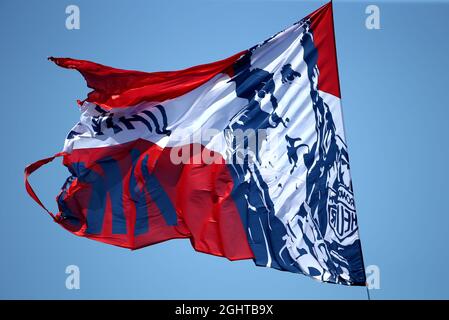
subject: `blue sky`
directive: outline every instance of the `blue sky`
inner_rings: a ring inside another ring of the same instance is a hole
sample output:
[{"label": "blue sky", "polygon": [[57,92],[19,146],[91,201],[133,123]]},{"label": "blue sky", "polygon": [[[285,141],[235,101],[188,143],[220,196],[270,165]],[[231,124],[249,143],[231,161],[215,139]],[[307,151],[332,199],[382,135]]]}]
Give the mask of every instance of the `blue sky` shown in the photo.
[{"label": "blue sky", "polygon": [[[300,275],[255,267],[251,261],[230,262],[224,259],[195,252],[185,240],[170,241],[133,252],[73,236],[52,222],[26,194],[23,184],[23,170],[26,164],[60,151],[66,134],[80,116],[74,102],[89,92],[78,73],[58,68],[46,60],[46,56],[67,56],[95,61],[117,67],[148,71],[173,70],[224,58],[258,43],[318,8],[323,1],[172,1],[6,1],[0,2],[0,13],[2,113],[1,140],[4,150],[1,159],[1,233],[0,298],[151,298],[208,299],[221,298],[248,299],[366,299],[365,289],[322,284]],[[449,218],[446,199],[448,175],[447,121],[449,113],[445,96],[449,76],[447,26],[449,6],[446,1],[377,1],[373,2],[335,1],[334,8],[338,56],[345,122],[361,236],[366,265],[379,265],[381,273],[381,289],[370,292],[374,299],[423,298],[449,298],[449,281],[445,274],[449,258],[446,235]],[[68,174],[58,160],[31,178],[44,202],[55,208],[54,198]],[[365,25],[365,6],[377,3],[381,11],[381,30],[366,30]],[[81,13],[81,30],[65,29],[65,7],[71,4],[79,5]],[[65,267],[71,264],[79,266],[81,273],[81,290],[65,289]]]}]

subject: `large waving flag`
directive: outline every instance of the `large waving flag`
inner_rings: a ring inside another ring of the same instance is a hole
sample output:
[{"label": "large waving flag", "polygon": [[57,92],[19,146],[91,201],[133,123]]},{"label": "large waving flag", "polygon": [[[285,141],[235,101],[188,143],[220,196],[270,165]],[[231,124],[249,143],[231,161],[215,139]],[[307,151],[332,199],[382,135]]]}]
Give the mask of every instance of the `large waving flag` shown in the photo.
[{"label": "large waving flag", "polygon": [[[68,134],[62,152],[28,166],[25,171],[27,191],[60,225],[76,235],[127,248],[136,249],[173,238],[189,238],[195,250],[235,260],[252,258],[256,265],[303,274],[321,281],[351,285],[365,285],[365,276],[342,119],[331,4],[327,4],[292,26],[257,45],[224,60],[179,71],[150,73],[116,69],[88,61],[65,58],[49,58],[61,67],[78,70],[93,90],[84,101],[79,102],[81,118]],[[42,204],[27,181],[29,174],[60,155],[70,174],[57,198],[59,211],[55,216]]]}]

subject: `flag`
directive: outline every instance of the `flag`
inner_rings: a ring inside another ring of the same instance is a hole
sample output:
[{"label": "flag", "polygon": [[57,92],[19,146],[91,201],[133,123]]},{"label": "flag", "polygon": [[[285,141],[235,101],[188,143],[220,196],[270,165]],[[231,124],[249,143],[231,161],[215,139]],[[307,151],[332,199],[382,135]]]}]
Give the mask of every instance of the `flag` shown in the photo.
[{"label": "flag", "polygon": [[[233,260],[252,259],[256,265],[307,275],[320,281],[350,285],[365,285],[365,276],[341,107],[333,24],[332,5],[329,3],[288,28],[257,45],[223,60],[178,71],[148,73],[118,69],[87,61],[68,58],[48,58],[60,67],[78,70],[93,90],[84,101],[78,101],[81,118],[67,135],[62,151],[54,156],[36,162],[25,169],[26,190],[53,218],[57,223],[75,235],[130,249],[137,249],[174,238],[188,238],[195,250]],[[29,184],[28,177],[32,172],[60,155],[64,163],[70,174],[57,197],[58,213],[54,214],[46,209]]]}]

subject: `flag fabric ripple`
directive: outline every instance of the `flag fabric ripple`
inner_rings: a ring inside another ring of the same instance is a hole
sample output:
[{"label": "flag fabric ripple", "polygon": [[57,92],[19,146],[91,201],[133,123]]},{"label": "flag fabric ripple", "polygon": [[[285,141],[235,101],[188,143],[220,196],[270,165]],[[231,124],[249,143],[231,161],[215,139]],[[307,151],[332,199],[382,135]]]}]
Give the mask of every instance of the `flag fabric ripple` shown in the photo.
[{"label": "flag fabric ripple", "polygon": [[[189,238],[194,250],[235,260],[252,258],[256,265],[307,275],[320,281],[351,285],[365,285],[365,276],[341,108],[333,24],[332,7],[329,3],[288,28],[256,46],[223,60],[178,71],[150,73],[117,69],[88,61],[65,58],[49,58],[58,66],[79,71],[93,90],[84,101],[79,101],[80,119],[67,135],[63,150],[53,157],[38,161],[25,169],[26,188],[30,195],[64,228],[76,235],[127,248],[136,249],[174,238]],[[59,212],[53,215],[40,201],[27,180],[30,173],[61,155],[70,174],[57,198]],[[264,139],[245,155],[241,164],[235,161],[239,146],[247,146],[248,140],[238,140],[234,132],[264,131]],[[200,133],[214,128],[214,134],[205,136]],[[213,161],[205,161],[204,155],[212,157]]]}]

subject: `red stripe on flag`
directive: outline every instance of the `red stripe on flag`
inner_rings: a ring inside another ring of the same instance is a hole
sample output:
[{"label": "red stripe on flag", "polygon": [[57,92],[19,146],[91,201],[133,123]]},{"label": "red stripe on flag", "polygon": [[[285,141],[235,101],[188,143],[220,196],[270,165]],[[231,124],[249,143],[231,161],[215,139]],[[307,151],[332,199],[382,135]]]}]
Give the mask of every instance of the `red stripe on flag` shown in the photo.
[{"label": "red stripe on flag", "polygon": [[[231,194],[234,184],[231,174],[223,159],[212,164],[173,164],[170,158],[171,148],[162,148],[148,141],[140,139],[124,144],[101,148],[75,149],[72,153],[64,155],[64,164],[70,168],[81,162],[84,168],[102,175],[109,174],[101,169],[99,165],[105,159],[112,159],[118,163],[124,178],[122,182],[123,195],[119,200],[124,210],[127,228],[125,234],[113,234],[111,224],[112,210],[109,195],[100,233],[94,234],[88,232],[87,210],[92,196],[102,197],[98,190],[94,190],[93,186],[75,179],[69,187],[63,200],[65,208],[60,206],[59,223],[65,228],[76,235],[115,245],[132,249],[139,248],[174,238],[190,238],[192,245],[197,251],[225,257],[231,260],[250,259],[254,257],[248,242],[246,233],[239,212]],[[145,233],[135,235],[136,204],[130,195],[130,175],[134,175],[139,183],[139,189],[144,182],[140,166],[145,156],[150,159],[146,168],[153,174],[176,210],[177,225],[168,225],[162,213],[148,193],[145,194],[149,228]],[[131,171],[131,150],[138,150],[140,154],[135,170]],[[73,215],[64,217],[64,209]],[[220,155],[214,152],[215,158]]]},{"label": "red stripe on flag", "polygon": [[38,204],[56,221],[57,221],[57,219],[53,213],[49,211],[46,207],[41,201],[30,184],[28,180],[29,176],[35,171],[37,170],[44,165],[48,164],[48,163],[53,161],[56,158],[65,155],[65,153],[64,152],[60,152],[51,157],[39,160],[29,165],[25,168],[25,174],[24,178],[26,190],[32,199]]},{"label": "red stripe on flag", "polygon": [[331,94],[337,97],[341,97],[338,73],[334,32],[333,11],[332,2],[330,2],[318,9],[308,16],[311,21],[311,26],[313,34],[315,47],[317,48],[318,54],[318,60],[319,76],[318,89]]},{"label": "red stripe on flag", "polygon": [[78,70],[84,77],[88,86],[94,90],[88,94],[86,101],[97,104],[107,109],[121,107],[133,106],[143,101],[154,102],[160,102],[180,96],[198,87],[211,79],[219,73],[227,73],[230,68],[246,51],[242,51],[226,59],[211,63],[201,65],[178,71],[156,72],[151,73],[138,71],[118,69],[88,61],[68,58],[56,58],[52,57],[48,58],[59,66],[65,68]]}]

